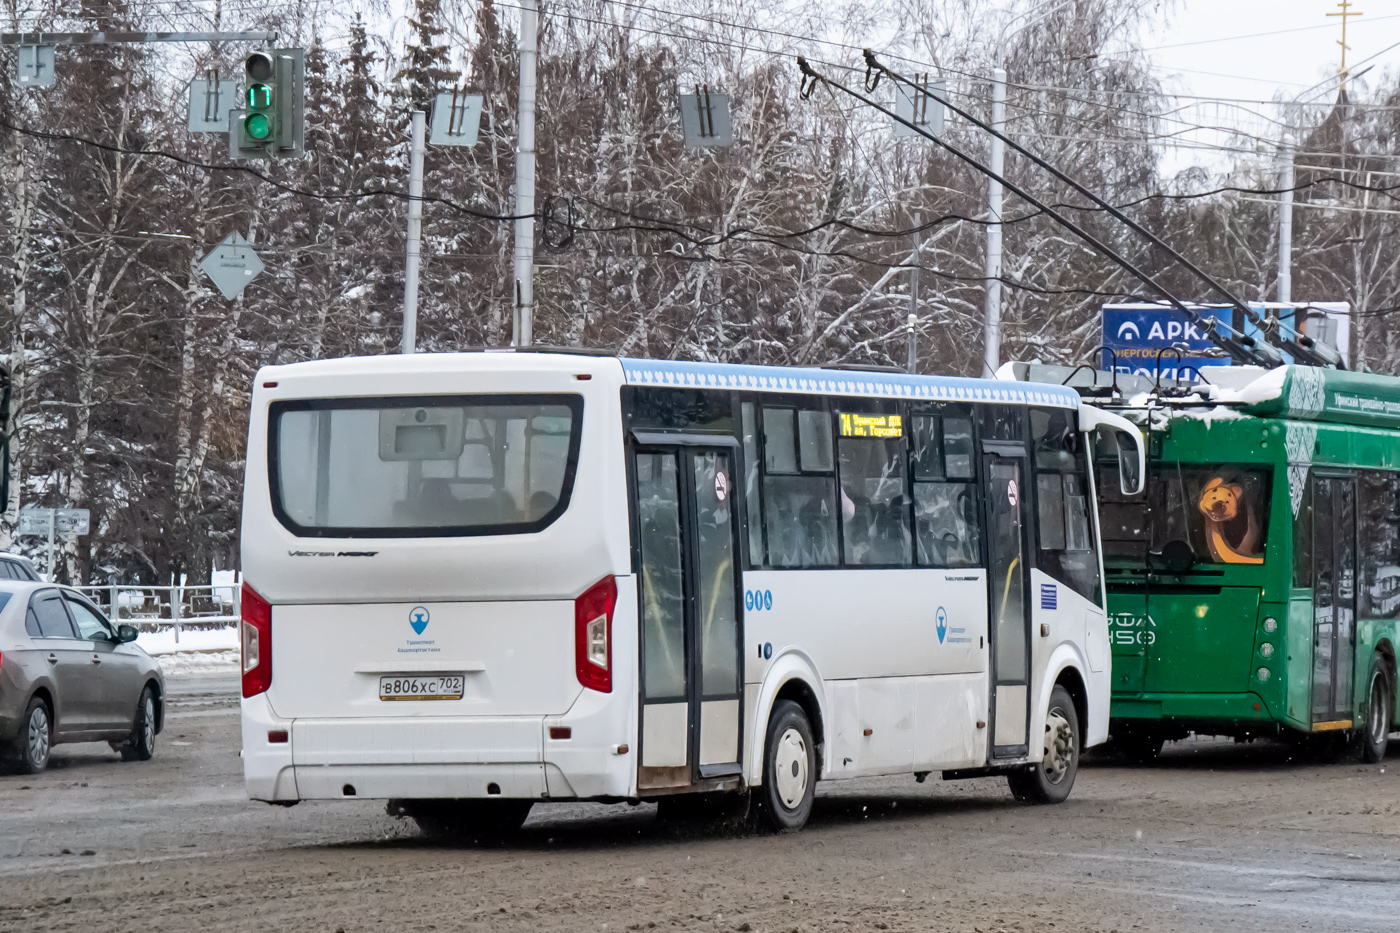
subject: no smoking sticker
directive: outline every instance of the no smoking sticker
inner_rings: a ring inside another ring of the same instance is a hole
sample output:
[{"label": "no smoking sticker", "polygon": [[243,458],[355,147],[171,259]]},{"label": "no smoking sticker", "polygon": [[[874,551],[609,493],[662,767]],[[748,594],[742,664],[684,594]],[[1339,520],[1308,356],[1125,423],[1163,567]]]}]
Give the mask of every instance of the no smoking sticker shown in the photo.
[{"label": "no smoking sticker", "polygon": [[725,473],[721,472],[717,472],[715,476],[715,493],[717,498],[720,502],[724,502],[727,498],[728,492],[728,481]]},{"label": "no smoking sticker", "polygon": [[1012,508],[1017,507],[1018,499],[1018,488],[1015,479],[1008,481],[1007,494],[1008,502]]}]

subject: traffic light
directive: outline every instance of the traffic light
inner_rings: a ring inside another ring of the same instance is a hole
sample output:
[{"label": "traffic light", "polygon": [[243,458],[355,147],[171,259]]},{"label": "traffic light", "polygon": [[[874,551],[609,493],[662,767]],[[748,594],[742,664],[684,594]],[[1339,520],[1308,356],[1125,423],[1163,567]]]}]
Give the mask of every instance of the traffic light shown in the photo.
[{"label": "traffic light", "polygon": [[250,52],[245,60],[244,77],[243,110],[232,112],[230,129],[231,155],[236,158],[265,158],[300,156],[303,151],[304,49],[265,49]]},{"label": "traffic light", "polygon": [[245,64],[245,109],[242,123],[245,136],[256,145],[275,142],[277,114],[274,105],[276,95],[276,68],[271,54],[264,51],[256,51],[248,55]]}]

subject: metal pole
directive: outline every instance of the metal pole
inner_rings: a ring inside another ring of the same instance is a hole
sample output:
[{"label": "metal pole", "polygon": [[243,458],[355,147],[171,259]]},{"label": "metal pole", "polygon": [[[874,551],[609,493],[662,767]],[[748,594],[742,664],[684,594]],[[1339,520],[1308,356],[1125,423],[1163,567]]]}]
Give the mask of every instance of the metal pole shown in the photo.
[{"label": "metal pole", "polygon": [[913,248],[913,266],[911,270],[910,309],[908,316],[907,352],[906,371],[915,374],[917,367],[917,328],[919,305],[920,273],[922,232],[922,212],[915,212],[914,217]]},{"label": "metal pole", "polygon": [[55,538],[56,510],[50,507],[49,511],[48,536],[48,582],[54,582],[56,565],[54,549],[55,549]]},{"label": "metal pole", "polygon": [[261,31],[214,31],[210,32],[58,32],[0,33],[0,46],[11,46],[96,45],[164,42],[185,43],[222,42],[270,42],[276,37],[276,33]]},{"label": "metal pole", "polygon": [[518,347],[526,347],[532,344],[534,239],[535,183],[535,120],[538,23],[538,0],[520,0],[521,16],[519,47],[520,61],[518,134],[517,149],[514,254],[516,301],[512,344]]},{"label": "metal pole", "polygon": [[425,145],[425,113],[416,109],[412,114],[412,140],[411,144],[408,222],[405,274],[404,313],[401,353],[411,354],[416,351],[416,324],[419,282],[424,149]]},{"label": "metal pole", "polygon": [[[1282,141],[1282,167],[1280,188],[1279,243],[1277,300],[1282,304],[1291,303],[1291,272],[1293,189],[1295,182],[1294,166],[1295,138],[1290,134],[1284,134]],[[1287,312],[1281,308],[1280,316]]]},{"label": "metal pole", "polygon": [[[990,177],[988,184],[988,210],[984,347],[984,375],[993,376],[1000,365],[1001,320],[1002,218],[1003,187],[996,177]],[[1005,119],[1006,71],[998,66],[993,73],[991,125],[999,132],[1004,129]],[[992,135],[989,167],[995,176],[1004,175],[1004,144],[998,136]]]}]

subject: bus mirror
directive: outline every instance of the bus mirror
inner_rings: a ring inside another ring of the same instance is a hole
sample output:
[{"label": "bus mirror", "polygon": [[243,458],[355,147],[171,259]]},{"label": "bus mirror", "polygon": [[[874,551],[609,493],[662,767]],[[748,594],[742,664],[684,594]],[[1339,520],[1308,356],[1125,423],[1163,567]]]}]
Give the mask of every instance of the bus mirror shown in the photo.
[{"label": "bus mirror", "polygon": [[1135,496],[1143,491],[1143,479],[1141,467],[1141,437],[1119,429],[1115,434],[1118,458],[1120,485],[1121,492],[1126,496]]}]

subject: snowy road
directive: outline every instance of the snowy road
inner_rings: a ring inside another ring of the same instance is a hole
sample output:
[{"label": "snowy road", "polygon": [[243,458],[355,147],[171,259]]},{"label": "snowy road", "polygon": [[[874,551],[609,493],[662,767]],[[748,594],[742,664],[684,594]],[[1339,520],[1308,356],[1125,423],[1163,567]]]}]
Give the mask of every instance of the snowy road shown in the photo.
[{"label": "snowy road", "polygon": [[520,837],[502,848],[430,846],[371,801],[274,808],[244,800],[237,754],[236,678],[225,674],[171,678],[172,713],[153,762],[123,765],[105,746],[64,746],[44,776],[0,778],[0,931],[345,930],[704,930],[708,931],[955,930],[980,931],[1391,930],[1400,911],[1400,756],[1385,766],[1297,764],[1281,746],[1244,748],[1213,744],[1174,750],[1153,769],[1086,766],[1069,804],[1045,809],[1015,805],[999,779],[947,784],[876,780],[823,787],[812,822],[800,836],[739,838],[680,832],[654,823],[652,807],[538,806]]}]

